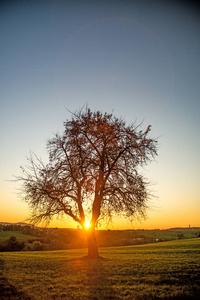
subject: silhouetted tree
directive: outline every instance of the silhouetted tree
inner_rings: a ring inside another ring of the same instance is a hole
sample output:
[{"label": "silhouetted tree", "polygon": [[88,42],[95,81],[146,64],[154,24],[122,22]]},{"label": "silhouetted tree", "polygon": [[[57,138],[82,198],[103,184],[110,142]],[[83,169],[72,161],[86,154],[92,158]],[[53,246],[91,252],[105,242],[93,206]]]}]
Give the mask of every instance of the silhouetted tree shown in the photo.
[{"label": "silhouetted tree", "polygon": [[[110,114],[97,111],[93,112],[88,108],[71,114],[71,120],[67,120],[64,124],[65,132],[61,135],[57,134],[47,142],[47,148],[49,155],[49,163],[45,165],[37,156],[31,154],[29,160],[29,167],[22,169],[23,175],[17,179],[22,181],[22,190],[25,194],[25,198],[32,210],[31,222],[39,222],[43,220],[49,222],[54,215],[67,215],[80,224],[83,229],[87,232],[88,244],[88,257],[93,258],[98,258],[99,256],[95,235],[95,228],[100,217],[110,219],[117,214],[124,217],[131,218],[144,215],[148,200],[150,195],[147,189],[147,183],[142,175],[138,171],[138,167],[147,163],[157,155],[156,146],[156,140],[148,137],[151,127],[149,125],[145,131],[139,130],[140,126],[135,127],[135,124],[127,125],[125,121]],[[86,230],[85,223],[86,216],[90,216],[90,228]]]}]

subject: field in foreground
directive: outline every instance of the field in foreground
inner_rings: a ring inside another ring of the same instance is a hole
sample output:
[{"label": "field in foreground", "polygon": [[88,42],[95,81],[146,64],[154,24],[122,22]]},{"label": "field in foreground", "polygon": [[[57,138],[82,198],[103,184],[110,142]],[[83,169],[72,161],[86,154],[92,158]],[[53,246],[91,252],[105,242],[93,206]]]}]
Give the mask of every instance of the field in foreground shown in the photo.
[{"label": "field in foreground", "polygon": [[79,299],[178,299],[199,299],[200,289],[200,238],[195,239],[181,240],[136,246],[105,248],[100,248],[100,254],[105,258],[97,261],[93,260],[87,260],[82,258],[86,253],[86,249],[42,252],[13,252],[0,254],[0,287],[1,299]]}]

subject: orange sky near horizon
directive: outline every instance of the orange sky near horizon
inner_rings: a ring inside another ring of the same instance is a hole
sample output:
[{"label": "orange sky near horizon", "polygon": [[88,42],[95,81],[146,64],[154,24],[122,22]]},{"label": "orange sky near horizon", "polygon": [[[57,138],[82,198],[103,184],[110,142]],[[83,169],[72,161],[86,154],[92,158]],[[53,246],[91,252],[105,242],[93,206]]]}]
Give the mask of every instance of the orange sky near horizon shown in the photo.
[{"label": "orange sky near horizon", "polygon": [[[196,227],[200,227],[199,214],[198,215],[199,207],[199,200],[193,201],[193,207],[188,200],[187,205],[181,206],[181,199],[174,204],[170,206],[163,200],[157,200],[157,207],[154,206],[155,204],[147,210],[147,215],[146,219],[135,220],[131,223],[126,219],[121,218],[117,217],[113,218],[113,222],[109,224],[103,224],[97,229],[109,229],[113,230],[128,229],[165,229],[177,227]],[[13,205],[11,206],[7,206],[9,199],[4,198],[4,201],[1,200],[2,207],[0,213],[0,222],[9,222],[13,223],[22,222],[26,222],[30,212],[28,206],[23,202],[15,195],[15,201],[12,201]],[[55,217],[53,221],[47,227],[70,228],[77,228],[78,223],[72,220],[70,217],[66,216],[59,220]],[[10,195],[13,199],[12,191]],[[44,224],[40,224],[41,226],[45,226]]]}]

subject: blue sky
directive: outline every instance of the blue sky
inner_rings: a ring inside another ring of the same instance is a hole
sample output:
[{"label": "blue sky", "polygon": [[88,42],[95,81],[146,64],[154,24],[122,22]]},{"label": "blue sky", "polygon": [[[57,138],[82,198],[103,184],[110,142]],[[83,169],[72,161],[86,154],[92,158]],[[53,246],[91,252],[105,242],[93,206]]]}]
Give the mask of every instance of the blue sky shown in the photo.
[{"label": "blue sky", "polygon": [[[131,225],[122,220],[119,226],[127,228],[165,228],[175,226],[199,226],[200,200],[199,176],[200,164],[199,152],[200,148],[199,130],[200,126],[200,58],[200,9],[190,1],[82,1],[4,1],[0,6],[0,34],[1,38],[0,57],[1,62],[0,75],[0,123],[1,127],[0,166],[1,170],[0,179],[0,221],[22,221],[28,216],[28,207],[16,196],[17,183],[5,181],[20,173],[20,165],[26,165],[26,158],[31,150],[46,161],[46,140],[55,133],[63,131],[63,122],[70,117],[68,110],[74,111],[86,104],[93,109],[110,112],[125,118],[129,122],[143,123],[142,127],[152,124],[152,136],[159,137],[159,155],[156,162],[152,163],[143,170],[144,175],[155,183],[152,188],[156,195],[146,221],[136,222]],[[73,226],[69,221],[54,224],[61,226]]]}]

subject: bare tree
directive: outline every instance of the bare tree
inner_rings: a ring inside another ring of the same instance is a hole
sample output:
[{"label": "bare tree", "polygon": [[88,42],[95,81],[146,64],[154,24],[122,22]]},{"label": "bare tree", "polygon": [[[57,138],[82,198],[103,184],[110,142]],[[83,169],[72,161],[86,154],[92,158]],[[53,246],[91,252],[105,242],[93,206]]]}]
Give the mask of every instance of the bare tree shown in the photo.
[{"label": "bare tree", "polygon": [[[22,189],[25,199],[32,209],[32,214],[31,221],[36,223],[44,220],[49,222],[54,215],[67,215],[80,224],[82,228],[86,231],[88,240],[88,257],[93,258],[99,258],[98,249],[95,236],[95,228],[100,217],[112,219],[112,216],[117,214],[128,218],[132,218],[138,215],[143,216],[146,210],[149,194],[145,180],[138,172],[138,167],[147,163],[157,155],[156,140],[148,137],[151,127],[149,125],[145,131],[140,130],[135,124],[127,125],[125,121],[110,114],[97,111],[93,112],[87,108],[71,114],[71,120],[67,120],[64,124],[65,132],[61,135],[56,134],[47,144],[47,148],[49,155],[49,163],[45,165],[35,156],[31,155],[29,159],[29,167],[23,168],[22,176],[18,178],[22,183]],[[87,230],[85,225],[86,217],[90,217],[90,226]]]}]

